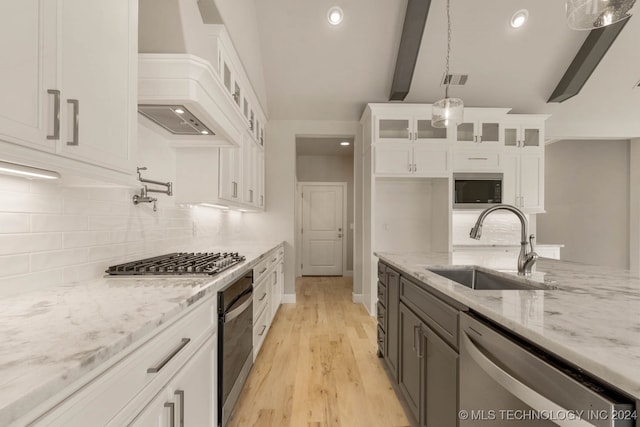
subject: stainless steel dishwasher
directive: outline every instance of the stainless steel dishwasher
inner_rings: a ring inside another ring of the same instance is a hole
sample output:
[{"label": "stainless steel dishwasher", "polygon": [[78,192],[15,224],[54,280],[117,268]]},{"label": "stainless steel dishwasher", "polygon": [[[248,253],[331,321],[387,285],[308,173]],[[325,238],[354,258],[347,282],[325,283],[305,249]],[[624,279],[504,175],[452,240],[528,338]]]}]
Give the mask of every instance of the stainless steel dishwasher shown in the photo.
[{"label": "stainless steel dishwasher", "polygon": [[526,427],[555,426],[572,427],[585,426],[630,427],[634,425],[635,406],[632,400],[602,386],[580,372],[505,331],[500,331],[493,325],[479,317],[462,313],[460,320],[462,334],[460,338],[460,401],[458,417],[460,426],[511,426]]}]

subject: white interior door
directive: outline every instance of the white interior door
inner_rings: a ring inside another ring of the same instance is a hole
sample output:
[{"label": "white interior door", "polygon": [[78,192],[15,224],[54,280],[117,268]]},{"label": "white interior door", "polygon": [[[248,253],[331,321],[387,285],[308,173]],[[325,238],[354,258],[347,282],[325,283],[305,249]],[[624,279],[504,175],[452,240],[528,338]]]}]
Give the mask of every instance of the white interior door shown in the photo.
[{"label": "white interior door", "polygon": [[344,188],[342,184],[311,185],[303,184],[302,189],[302,275],[339,276],[343,275],[343,241],[344,237],[343,210],[343,194]]}]

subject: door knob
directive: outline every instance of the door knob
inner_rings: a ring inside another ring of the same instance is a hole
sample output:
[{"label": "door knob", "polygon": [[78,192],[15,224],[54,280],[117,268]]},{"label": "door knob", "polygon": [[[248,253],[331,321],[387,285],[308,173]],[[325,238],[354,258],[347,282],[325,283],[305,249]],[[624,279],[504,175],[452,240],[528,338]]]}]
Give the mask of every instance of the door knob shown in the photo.
[{"label": "door knob", "polygon": [[342,234],[338,234],[338,238],[342,238]]}]

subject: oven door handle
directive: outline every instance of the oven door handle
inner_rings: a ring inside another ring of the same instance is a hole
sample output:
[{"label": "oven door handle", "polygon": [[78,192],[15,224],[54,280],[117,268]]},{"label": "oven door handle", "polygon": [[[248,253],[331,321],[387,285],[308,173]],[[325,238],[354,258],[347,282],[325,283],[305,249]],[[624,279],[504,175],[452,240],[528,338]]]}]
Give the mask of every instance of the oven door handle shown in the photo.
[{"label": "oven door handle", "polygon": [[[225,318],[224,316],[225,323],[231,321],[237,317],[243,312],[252,304],[253,300],[252,298],[248,298],[239,306],[233,310],[226,313],[225,314]],[[248,293],[252,293],[252,291]]]},{"label": "oven door handle", "polygon": [[[566,413],[570,411],[540,394],[517,379],[501,368],[486,354],[479,348],[475,346],[472,340],[466,333],[462,333],[462,346],[469,356],[478,364],[480,368],[494,380],[512,394],[535,410],[540,411],[548,411],[554,413]],[[586,427],[593,425],[581,419],[554,419],[554,422],[561,427]]]}]

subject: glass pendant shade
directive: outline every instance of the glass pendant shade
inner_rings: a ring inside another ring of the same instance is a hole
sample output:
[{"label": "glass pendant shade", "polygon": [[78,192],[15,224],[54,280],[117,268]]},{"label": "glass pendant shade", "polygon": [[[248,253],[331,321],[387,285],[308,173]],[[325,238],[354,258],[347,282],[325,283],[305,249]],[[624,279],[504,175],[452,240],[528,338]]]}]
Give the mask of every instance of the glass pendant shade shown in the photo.
[{"label": "glass pendant shade", "polygon": [[636,0],[566,0],[566,13],[567,23],[570,28],[576,30],[590,30],[616,23],[631,16],[631,12]]},{"label": "glass pendant shade", "polygon": [[432,126],[438,128],[446,128],[450,126],[457,126],[463,122],[463,117],[464,105],[462,100],[457,98],[445,98],[438,101],[432,105]]}]

